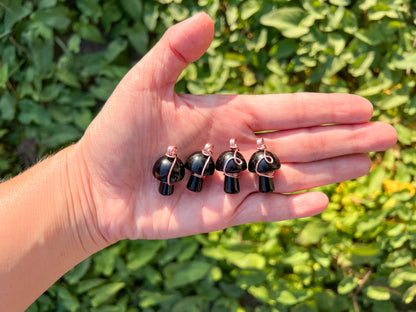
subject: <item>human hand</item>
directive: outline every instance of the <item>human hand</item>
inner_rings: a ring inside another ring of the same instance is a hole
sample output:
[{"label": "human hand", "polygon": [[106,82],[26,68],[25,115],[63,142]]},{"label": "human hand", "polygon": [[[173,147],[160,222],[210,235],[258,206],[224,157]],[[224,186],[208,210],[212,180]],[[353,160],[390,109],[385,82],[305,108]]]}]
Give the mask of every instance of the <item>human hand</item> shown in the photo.
[{"label": "human hand", "polygon": [[[77,161],[81,169],[78,175],[82,209],[88,226],[94,227],[110,243],[126,238],[161,239],[212,231],[239,224],[263,221],[274,221],[311,216],[324,210],[329,202],[325,194],[318,192],[285,195],[289,193],[358,177],[370,171],[371,163],[365,152],[388,149],[396,142],[396,132],[390,125],[369,121],[372,115],[372,106],[368,101],[358,96],[345,94],[316,94],[306,93],[263,95],[203,95],[175,94],[174,85],[182,70],[190,63],[198,59],[208,48],[214,33],[213,23],[206,14],[198,14],[192,18],[170,28],[156,45],[123,79],[74,149]],[[223,192],[223,175],[219,172],[206,179],[201,193],[193,193],[185,189],[186,179],[176,186],[174,194],[168,197],[158,194],[158,182],[152,175],[153,164],[166,150],[169,145],[177,145],[179,158],[184,161],[192,152],[200,151],[207,142],[214,144],[214,158],[229,147],[229,138],[236,138],[241,152],[247,160],[256,149],[256,139],[263,136],[267,147],[281,159],[282,167],[274,177],[276,189],[272,194],[259,193],[256,186],[257,177],[247,171],[240,176],[240,194],[229,195]],[[273,133],[255,134],[265,130],[279,130]]]}]

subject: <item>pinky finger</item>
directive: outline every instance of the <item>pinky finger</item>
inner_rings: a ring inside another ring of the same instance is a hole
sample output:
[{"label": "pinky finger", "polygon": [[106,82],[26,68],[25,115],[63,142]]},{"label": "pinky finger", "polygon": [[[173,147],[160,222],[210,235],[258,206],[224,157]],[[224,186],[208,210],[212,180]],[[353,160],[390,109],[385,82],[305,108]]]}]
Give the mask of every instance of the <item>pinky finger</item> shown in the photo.
[{"label": "pinky finger", "polygon": [[321,213],[328,205],[328,198],[324,193],[318,192],[309,192],[305,193],[288,195],[276,194],[272,194],[252,193],[245,199],[234,213],[230,226],[257,222],[272,222],[285,220],[312,216]]}]

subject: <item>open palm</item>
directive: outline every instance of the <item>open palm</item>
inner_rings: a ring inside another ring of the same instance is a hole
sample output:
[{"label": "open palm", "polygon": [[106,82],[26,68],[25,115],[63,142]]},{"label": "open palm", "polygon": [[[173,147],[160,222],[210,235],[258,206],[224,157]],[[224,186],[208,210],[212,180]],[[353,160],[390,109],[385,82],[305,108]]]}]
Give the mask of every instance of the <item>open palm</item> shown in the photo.
[{"label": "open palm", "polygon": [[[313,94],[307,93],[268,95],[183,95],[174,93],[174,85],[179,75],[189,62],[195,61],[207,50],[214,33],[212,20],[205,14],[201,13],[170,28],[159,42],[123,79],[78,145],[84,170],[84,186],[90,203],[84,213],[91,218],[105,239],[112,242],[125,238],[162,239],[218,230],[232,225],[262,221],[275,221],[314,215],[326,208],[328,201],[324,194],[317,192],[297,194],[283,194],[354,178],[366,174],[372,164],[364,152],[386,149],[395,143],[396,133],[388,124],[368,122],[372,115],[372,106],[368,101],[358,96],[342,94]],[[153,164],[166,150],[169,145],[177,145],[179,158],[184,161],[192,152],[200,151],[208,141],[214,145],[214,158],[229,148],[229,138],[235,138],[246,161],[256,149],[256,139],[263,136],[268,149],[279,156],[283,166],[274,177],[276,191],[270,194],[258,193],[257,176],[246,171],[240,177],[240,193],[232,195],[223,193],[223,174],[219,172],[205,179],[203,191],[195,194],[186,189],[186,179],[177,185],[173,196],[163,196],[158,193],[158,182],[152,175]],[[266,130],[279,130],[266,134],[256,134]]]}]

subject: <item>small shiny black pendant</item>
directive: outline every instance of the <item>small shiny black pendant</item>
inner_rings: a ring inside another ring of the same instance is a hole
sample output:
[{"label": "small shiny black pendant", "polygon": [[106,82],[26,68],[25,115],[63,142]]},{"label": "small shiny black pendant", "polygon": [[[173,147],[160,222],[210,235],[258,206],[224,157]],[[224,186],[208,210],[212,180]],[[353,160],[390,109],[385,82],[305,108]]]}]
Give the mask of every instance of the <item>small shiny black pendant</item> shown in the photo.
[{"label": "small shiny black pendant", "polygon": [[243,171],[247,169],[247,164],[243,156],[239,151],[239,148],[234,139],[232,138],[230,141],[230,150],[222,153],[217,160],[216,165],[216,169],[223,172],[225,176],[224,181],[224,191],[229,194],[236,194],[240,192],[239,183],[239,174]]},{"label": "small shiny black pendant", "polygon": [[202,189],[204,177],[209,175],[213,175],[215,171],[215,163],[212,156],[213,144],[207,143],[204,147],[202,151],[191,154],[188,158],[185,163],[185,168],[193,172],[188,181],[187,188],[194,192],[200,192]]},{"label": "small shiny black pendant", "polygon": [[171,195],[174,191],[174,183],[178,182],[184,178],[185,172],[185,168],[181,160],[177,157],[176,152],[176,146],[169,146],[167,150],[166,154],[161,157],[155,162],[152,172],[154,177],[160,181],[159,189],[159,193],[166,196]]},{"label": "small shiny black pendant", "polygon": [[263,193],[267,193],[275,191],[274,185],[273,178],[274,171],[278,170],[281,166],[279,158],[272,152],[268,151],[263,139],[263,138],[257,140],[257,147],[258,151],[253,154],[250,159],[248,167],[249,171],[255,173],[259,175],[259,191]]}]

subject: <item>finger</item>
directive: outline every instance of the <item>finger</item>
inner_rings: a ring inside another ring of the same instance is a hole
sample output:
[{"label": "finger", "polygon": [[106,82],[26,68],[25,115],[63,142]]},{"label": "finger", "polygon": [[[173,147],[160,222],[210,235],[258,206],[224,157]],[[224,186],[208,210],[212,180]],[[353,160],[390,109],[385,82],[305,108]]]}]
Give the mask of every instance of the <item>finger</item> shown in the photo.
[{"label": "finger", "polygon": [[[274,173],[275,193],[289,193],[340,182],[360,177],[368,173],[371,168],[371,160],[366,154],[355,154],[312,162],[304,163],[289,163],[283,164],[281,168]],[[241,190],[244,190],[245,194],[258,191],[259,187],[259,180],[257,174],[246,174],[240,178]]]},{"label": "finger", "polygon": [[237,225],[255,222],[272,222],[290,219],[308,217],[322,212],[328,205],[328,199],[326,195],[320,192],[310,192],[306,193],[292,195],[270,194],[253,193],[247,196],[247,197],[235,211],[230,221],[229,226],[233,225]]},{"label": "finger", "polygon": [[275,192],[282,193],[287,193],[299,191],[340,182],[357,178],[367,174],[371,168],[371,160],[366,154],[356,154],[328,159],[314,162],[304,163],[290,163],[283,165],[281,169],[277,171],[274,178],[275,188]]},{"label": "finger", "polygon": [[180,74],[186,67],[190,63],[195,61],[202,56],[209,46],[214,36],[214,27],[213,22],[207,14],[201,12],[188,19],[169,28],[160,40],[126,76],[123,80],[123,84],[128,85],[133,90],[138,90],[152,88],[161,88],[170,85],[173,93],[173,87]]},{"label": "finger", "polygon": [[[302,93],[294,93],[292,94],[282,94],[278,96],[273,95],[257,96],[250,96],[242,100],[245,104],[245,110],[248,114],[248,121],[253,131],[276,130],[290,129],[337,123],[341,124],[362,123],[368,121],[372,117],[373,109],[372,104],[366,99],[357,95],[345,94]],[[240,101],[241,97],[237,97],[236,102]]]},{"label": "finger", "polygon": [[353,154],[364,153],[372,151],[382,151],[390,148],[397,142],[397,132],[391,125],[380,122],[371,122],[367,123],[354,125],[340,125],[317,127],[283,131],[271,133],[261,134],[270,150],[276,153],[282,162],[307,162],[336,157],[344,155]]},{"label": "finger", "polygon": [[293,129],[334,123],[341,124],[363,123],[368,121],[372,117],[373,109],[372,104],[364,98],[356,95],[344,94],[302,93],[287,94],[251,95],[191,95],[181,94],[180,96],[188,105],[209,108],[214,108],[218,109],[217,116],[237,116],[253,131],[278,130]]}]

